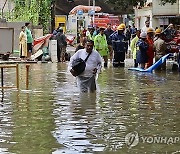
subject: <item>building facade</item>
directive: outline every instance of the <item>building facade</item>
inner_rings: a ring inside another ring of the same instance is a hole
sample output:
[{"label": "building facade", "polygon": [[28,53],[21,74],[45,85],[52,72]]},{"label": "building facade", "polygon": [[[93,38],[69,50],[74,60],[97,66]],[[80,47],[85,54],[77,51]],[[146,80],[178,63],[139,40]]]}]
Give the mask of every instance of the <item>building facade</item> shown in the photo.
[{"label": "building facade", "polygon": [[164,4],[166,5],[162,5],[160,0],[148,0],[144,7],[137,6],[135,9],[135,24],[138,29],[142,29],[140,28],[144,27],[145,23],[146,20],[150,20],[150,26],[156,28],[156,27],[160,27],[162,29],[166,28],[170,23],[173,23],[176,27],[178,30],[180,27],[180,0],[178,0],[172,5],[169,3]]}]

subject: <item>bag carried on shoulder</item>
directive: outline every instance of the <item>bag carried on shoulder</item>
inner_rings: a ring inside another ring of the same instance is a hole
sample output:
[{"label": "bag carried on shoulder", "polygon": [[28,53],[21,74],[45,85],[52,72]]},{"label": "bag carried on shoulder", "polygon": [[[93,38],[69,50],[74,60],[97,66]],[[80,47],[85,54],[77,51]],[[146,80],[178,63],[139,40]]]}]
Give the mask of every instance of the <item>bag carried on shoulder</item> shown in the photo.
[{"label": "bag carried on shoulder", "polygon": [[85,60],[81,59],[82,58],[78,58],[74,60],[73,60],[72,64],[72,68],[74,71],[76,75],[77,76],[84,72],[86,66],[86,62],[88,59],[91,53],[89,53]]}]

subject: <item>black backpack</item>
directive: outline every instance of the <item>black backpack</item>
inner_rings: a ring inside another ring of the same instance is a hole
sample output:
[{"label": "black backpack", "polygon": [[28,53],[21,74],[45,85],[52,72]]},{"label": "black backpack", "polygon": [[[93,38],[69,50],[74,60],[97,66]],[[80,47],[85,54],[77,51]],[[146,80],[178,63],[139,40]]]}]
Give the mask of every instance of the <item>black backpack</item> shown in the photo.
[{"label": "black backpack", "polygon": [[89,53],[85,60],[84,60],[80,58],[78,58],[72,61],[72,68],[75,72],[76,76],[77,76],[84,72],[86,65],[86,61],[87,61],[89,57],[92,52],[90,53]]}]

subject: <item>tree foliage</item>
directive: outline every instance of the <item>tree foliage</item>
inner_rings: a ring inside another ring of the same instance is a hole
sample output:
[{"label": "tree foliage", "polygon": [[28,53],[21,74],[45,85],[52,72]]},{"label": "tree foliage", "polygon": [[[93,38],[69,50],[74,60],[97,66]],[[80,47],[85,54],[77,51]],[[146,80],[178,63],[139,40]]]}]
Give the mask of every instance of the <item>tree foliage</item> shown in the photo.
[{"label": "tree foliage", "polygon": [[[125,10],[129,8],[129,6],[136,6],[138,5],[143,6],[147,0],[105,0],[106,3],[109,3],[114,5],[114,9],[116,10],[117,9],[123,9]],[[176,3],[177,0],[161,0],[161,3],[159,4],[164,5],[167,3],[171,3],[172,4]]]},{"label": "tree foliage", "polygon": [[13,3],[14,1],[14,7],[15,5],[13,12],[13,16],[11,17],[13,21],[29,21],[33,23],[35,25],[42,25],[46,33],[47,31],[48,33],[49,27],[51,23],[50,18],[51,20],[51,1],[53,0],[12,0]]}]

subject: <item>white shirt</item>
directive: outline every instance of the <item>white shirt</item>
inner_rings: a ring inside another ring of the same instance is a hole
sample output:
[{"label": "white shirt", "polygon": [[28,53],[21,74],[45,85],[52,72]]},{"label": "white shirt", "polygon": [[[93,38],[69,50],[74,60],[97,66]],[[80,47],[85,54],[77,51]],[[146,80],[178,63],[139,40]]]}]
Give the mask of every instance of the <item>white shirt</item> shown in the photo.
[{"label": "white shirt", "polygon": [[[92,52],[89,57],[87,61],[86,60],[86,64],[85,71],[79,76],[89,77],[93,76],[93,71],[96,67],[99,71],[101,69],[102,61],[100,54],[97,51],[93,50],[92,51]],[[86,49],[81,49],[79,50],[70,58],[69,67],[68,69],[71,70],[72,68],[72,64],[73,60],[80,58],[84,60],[85,60],[89,53],[86,52]]]}]

